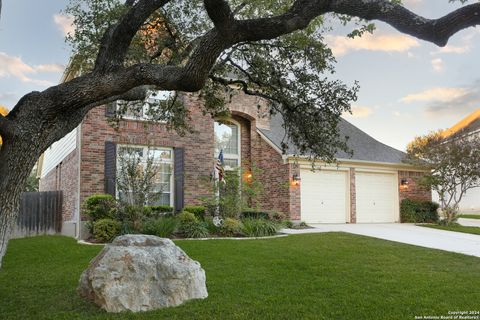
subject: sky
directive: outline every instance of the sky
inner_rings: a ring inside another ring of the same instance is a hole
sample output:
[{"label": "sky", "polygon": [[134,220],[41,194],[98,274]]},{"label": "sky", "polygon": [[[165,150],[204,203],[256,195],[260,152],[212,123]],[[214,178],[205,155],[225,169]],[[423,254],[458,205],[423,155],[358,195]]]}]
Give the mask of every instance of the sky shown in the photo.
[{"label": "sky", "polygon": [[[342,27],[332,21],[333,31],[325,35],[325,39],[332,49],[337,60],[335,77],[349,84],[359,80],[360,88],[357,101],[352,104],[353,115],[345,115],[346,119],[381,142],[401,150],[416,136],[423,135],[433,130],[449,128],[480,106],[480,27],[466,29],[453,36],[446,47],[440,48],[430,43],[402,34],[382,22],[375,22],[376,29],[373,35],[365,35],[360,38],[350,39],[346,37],[352,26]],[[70,50],[64,39],[66,32],[72,31],[71,20],[61,13],[69,0],[4,0],[0,22],[0,104],[11,109],[24,94],[35,90],[40,91],[59,82],[70,55]],[[450,3],[446,0],[403,0],[406,7],[428,18],[437,18],[459,7],[460,3]]]}]

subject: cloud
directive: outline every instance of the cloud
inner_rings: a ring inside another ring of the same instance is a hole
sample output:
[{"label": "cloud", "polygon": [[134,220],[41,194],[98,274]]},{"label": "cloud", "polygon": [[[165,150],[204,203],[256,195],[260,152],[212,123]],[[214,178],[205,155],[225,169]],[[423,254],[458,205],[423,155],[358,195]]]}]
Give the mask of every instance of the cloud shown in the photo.
[{"label": "cloud", "polygon": [[73,23],[74,21],[73,17],[65,15],[60,14],[56,14],[53,16],[53,20],[59,29],[65,36],[69,34],[73,34],[75,32],[75,28]]},{"label": "cloud", "polygon": [[439,72],[443,71],[444,68],[444,64],[442,59],[440,58],[435,58],[437,59],[432,59],[431,62],[432,67],[435,72]]},{"label": "cloud", "polygon": [[409,95],[401,99],[405,102],[422,101],[427,102],[425,106],[425,113],[428,117],[435,118],[442,116],[446,116],[464,114],[472,112],[480,107],[480,80],[477,80],[469,86],[458,88],[434,88],[418,93]]},{"label": "cloud", "polygon": [[33,74],[51,72],[49,73],[61,72],[64,70],[64,66],[57,64],[43,64],[35,66],[31,66],[24,62],[22,60],[20,57],[10,56],[4,52],[0,52],[0,77],[8,77],[12,76],[26,83],[32,83],[43,86],[49,86],[53,84],[53,83],[49,81],[31,78],[29,75]]},{"label": "cloud", "polygon": [[421,101],[436,101],[447,102],[462,96],[466,93],[466,89],[464,88],[441,87],[437,87],[418,92],[419,93],[410,94],[400,99],[400,101],[408,103],[412,102]]},{"label": "cloud", "polygon": [[340,56],[348,54],[349,52],[362,50],[386,52],[408,52],[411,48],[420,46],[420,43],[415,39],[406,35],[398,34],[393,35],[391,34],[382,34],[377,32],[373,34],[365,34],[361,37],[357,37],[353,39],[342,36],[334,36],[330,35],[326,36],[326,40],[333,52],[335,56]]},{"label": "cloud", "polygon": [[60,73],[64,71],[65,70],[65,66],[61,64],[42,64],[34,67],[34,69],[38,72],[48,72],[53,73],[60,72]]},{"label": "cloud", "polygon": [[369,107],[354,105],[352,105],[351,108],[352,114],[346,112],[342,115],[345,117],[354,118],[364,118],[368,117],[373,113],[373,109]]},{"label": "cloud", "polygon": [[469,44],[464,44],[466,45],[460,46],[448,45],[444,47],[438,49],[438,50],[430,53],[433,55],[445,53],[446,54],[452,53],[455,54],[461,54],[469,52],[471,47],[470,46]]}]

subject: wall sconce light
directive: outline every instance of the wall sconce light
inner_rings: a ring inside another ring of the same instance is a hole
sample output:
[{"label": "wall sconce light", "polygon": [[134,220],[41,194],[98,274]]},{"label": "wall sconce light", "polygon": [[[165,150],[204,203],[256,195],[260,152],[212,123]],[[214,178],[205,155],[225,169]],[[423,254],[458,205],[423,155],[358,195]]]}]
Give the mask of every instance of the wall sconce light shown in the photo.
[{"label": "wall sconce light", "polygon": [[297,174],[293,174],[292,177],[292,185],[295,186],[299,186],[300,184],[301,179],[299,175]]},{"label": "wall sconce light", "polygon": [[246,172],[244,175],[244,181],[248,183],[252,182],[252,178],[253,176],[251,172]]},{"label": "wall sconce light", "polygon": [[409,189],[408,188],[409,183],[407,179],[403,178],[404,179],[401,179],[400,185],[400,189],[403,190]]}]

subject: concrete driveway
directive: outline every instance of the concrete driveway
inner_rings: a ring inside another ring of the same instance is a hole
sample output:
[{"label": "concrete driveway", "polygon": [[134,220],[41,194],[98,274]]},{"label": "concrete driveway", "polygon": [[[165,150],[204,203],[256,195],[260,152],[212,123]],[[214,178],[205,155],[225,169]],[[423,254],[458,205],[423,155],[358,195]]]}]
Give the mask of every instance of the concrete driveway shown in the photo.
[{"label": "concrete driveway", "polygon": [[344,232],[366,236],[397,242],[458,253],[480,257],[480,235],[461,233],[434,229],[407,224],[390,224],[312,224],[313,229],[304,229],[300,230],[288,229],[283,229],[282,232],[289,234],[319,233],[326,232]]}]

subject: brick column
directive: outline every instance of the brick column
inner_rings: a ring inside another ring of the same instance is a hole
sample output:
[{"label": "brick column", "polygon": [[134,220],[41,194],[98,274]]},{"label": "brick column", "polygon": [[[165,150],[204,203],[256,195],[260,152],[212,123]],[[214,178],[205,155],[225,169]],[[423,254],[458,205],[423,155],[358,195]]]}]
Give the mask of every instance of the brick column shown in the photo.
[{"label": "brick column", "polygon": [[349,175],[350,197],[350,223],[356,223],[356,194],[355,173],[355,169],[350,167],[349,171]]}]

